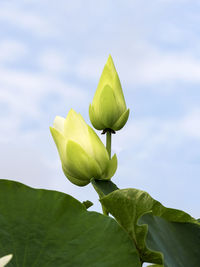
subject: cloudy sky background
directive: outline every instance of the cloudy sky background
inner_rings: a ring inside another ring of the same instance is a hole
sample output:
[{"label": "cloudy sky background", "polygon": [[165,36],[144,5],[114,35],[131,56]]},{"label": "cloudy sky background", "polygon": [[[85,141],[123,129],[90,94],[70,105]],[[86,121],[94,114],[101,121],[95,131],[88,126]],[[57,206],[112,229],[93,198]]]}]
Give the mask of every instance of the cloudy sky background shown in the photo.
[{"label": "cloudy sky background", "polygon": [[133,187],[147,191],[156,199],[166,206],[184,210],[195,217],[200,217],[199,201],[200,175],[200,32],[200,2],[194,0],[114,1],[76,1],[31,0],[27,1],[1,0],[0,5],[0,122],[1,126],[0,137],[0,177],[19,181],[37,188],[55,189],[72,195],[81,201],[89,199],[95,203],[91,210],[100,210],[96,194],[90,185],[83,188],[76,187],[67,180],[62,172],[57,151],[49,130],[56,115],[65,117],[71,107],[82,114],[89,124],[88,108],[96,89],[101,72],[109,54],[113,57],[123,88],[127,104],[131,111],[129,120],[125,128],[113,137],[113,152],[117,153],[119,166],[113,181],[121,188]]}]

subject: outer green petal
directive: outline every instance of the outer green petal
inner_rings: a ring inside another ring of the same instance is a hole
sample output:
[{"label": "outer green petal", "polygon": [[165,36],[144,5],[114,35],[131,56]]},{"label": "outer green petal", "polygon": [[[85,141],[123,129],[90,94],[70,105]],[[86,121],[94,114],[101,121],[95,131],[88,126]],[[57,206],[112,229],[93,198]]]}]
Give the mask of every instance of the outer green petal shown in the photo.
[{"label": "outer green petal", "polygon": [[65,119],[63,117],[57,116],[56,117],[54,121],[53,126],[53,127],[62,133],[64,133],[64,127]]},{"label": "outer green petal", "polygon": [[119,115],[119,111],[117,107],[116,99],[114,95],[113,90],[110,86],[109,87],[108,85],[104,87],[101,94],[98,108],[99,110],[99,116],[103,122],[107,129],[108,128],[112,128],[113,125],[117,119]]},{"label": "outer green petal", "polygon": [[112,129],[116,131],[121,130],[119,129],[123,128],[127,121],[129,116],[129,109],[127,109],[120,117],[115,123],[116,124],[114,124]]},{"label": "outer green petal", "polygon": [[77,179],[69,174],[67,170],[66,170],[64,166],[62,166],[63,171],[65,175],[69,180],[71,182],[76,185],[80,186],[84,186],[88,184],[90,181],[88,180],[83,180]]},{"label": "outer green petal", "polygon": [[98,164],[94,158],[90,157],[80,145],[75,142],[71,140],[69,140],[67,144],[66,153],[66,160],[63,165],[64,165],[64,167],[68,172],[70,176],[76,177],[76,179],[85,180],[91,180],[89,179],[94,178],[98,179],[101,175],[101,170]]},{"label": "outer green petal", "polygon": [[110,55],[109,57],[106,64],[105,65],[100,78],[95,95],[93,100],[94,102],[99,99],[101,92],[106,85],[109,85],[111,88],[113,85],[113,75],[116,71],[114,66],[115,65],[111,63],[112,59]]},{"label": "outer green petal", "polygon": [[124,112],[127,109],[126,106],[125,100],[123,92],[121,85],[121,83],[119,79],[119,77],[117,73],[116,71],[116,73],[113,80],[113,89],[117,102],[118,107],[120,110],[120,114]]},{"label": "outer green petal", "polygon": [[104,176],[105,178],[103,179],[110,179],[115,173],[117,169],[117,157],[115,153],[111,160],[109,160],[108,165],[108,166],[105,173],[104,172]]},{"label": "outer green petal", "polygon": [[98,136],[93,129],[89,126],[88,125],[88,129],[92,144],[93,144],[93,156],[98,163],[101,168],[102,172],[104,172],[107,167],[109,160],[109,156],[106,148],[99,137]]},{"label": "outer green petal", "polygon": [[60,158],[63,163],[66,159],[66,145],[67,143],[65,138],[62,134],[61,132],[60,132],[56,129],[52,127],[50,127],[50,130],[55,143],[57,147]]},{"label": "outer green petal", "polygon": [[90,103],[89,110],[89,114],[90,120],[95,129],[100,130],[106,129],[105,128],[105,127],[102,122],[101,122],[99,118],[97,118],[95,111],[92,105]]}]

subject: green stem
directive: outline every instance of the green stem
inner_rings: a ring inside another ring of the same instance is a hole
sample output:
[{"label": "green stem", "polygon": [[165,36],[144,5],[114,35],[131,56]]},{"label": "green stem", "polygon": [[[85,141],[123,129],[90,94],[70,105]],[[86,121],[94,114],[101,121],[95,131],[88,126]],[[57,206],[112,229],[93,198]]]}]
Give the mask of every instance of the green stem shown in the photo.
[{"label": "green stem", "polygon": [[[91,179],[91,184],[92,182],[93,187],[97,193],[100,199],[103,197],[104,197],[104,193],[98,188],[98,185],[97,187],[94,179]],[[102,203],[101,202],[102,210],[103,214],[107,216],[109,215],[106,209]]]},{"label": "green stem", "polygon": [[109,156],[110,160],[111,158],[111,133],[112,132],[108,131],[106,133],[106,146]]},{"label": "green stem", "polygon": [[[111,132],[108,128],[108,130],[102,133],[104,134],[106,132],[106,148],[108,152],[109,156],[109,159],[111,159]],[[94,178],[93,180],[92,178],[91,182],[94,188],[98,194],[100,199],[105,195],[100,189],[95,182]],[[107,210],[104,206],[105,205],[101,204],[102,206],[102,208],[103,214],[108,216],[109,214]],[[104,182],[109,182],[107,181],[101,181]]]},{"label": "green stem", "polygon": [[101,204],[102,207],[102,211],[105,216],[109,216],[109,214],[106,208],[105,208],[103,204]]}]

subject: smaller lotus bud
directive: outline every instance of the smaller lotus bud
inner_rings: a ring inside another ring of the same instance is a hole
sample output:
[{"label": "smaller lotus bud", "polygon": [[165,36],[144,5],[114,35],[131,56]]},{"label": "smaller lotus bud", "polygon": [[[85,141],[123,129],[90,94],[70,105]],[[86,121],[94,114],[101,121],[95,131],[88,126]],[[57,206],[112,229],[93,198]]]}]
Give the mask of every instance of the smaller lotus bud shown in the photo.
[{"label": "smaller lotus bud", "polygon": [[62,165],[63,170],[66,177],[74,184],[79,186],[83,186],[88,184],[92,178],[97,179],[103,180],[107,180],[111,178],[114,174],[117,168],[117,158],[115,154],[110,160],[107,150],[104,145],[100,139],[91,127],[87,125],[82,116],[71,109],[65,119],[61,117],[57,116],[54,122],[53,127],[50,127],[51,133],[56,144],[58,150]]},{"label": "smaller lotus bud", "polygon": [[97,89],[94,96],[92,104],[90,104],[89,111],[90,120],[92,124],[97,130],[101,130],[110,129],[114,131],[117,131],[124,127],[128,119],[129,115],[129,109],[127,109],[120,81],[116,70],[111,56],[110,55],[101,75]]}]

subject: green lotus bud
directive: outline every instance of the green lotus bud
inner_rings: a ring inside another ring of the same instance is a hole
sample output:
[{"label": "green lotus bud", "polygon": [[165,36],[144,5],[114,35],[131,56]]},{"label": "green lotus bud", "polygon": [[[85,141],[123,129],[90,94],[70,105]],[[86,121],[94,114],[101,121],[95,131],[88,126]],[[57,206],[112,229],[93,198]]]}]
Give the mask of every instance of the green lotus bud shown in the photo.
[{"label": "green lotus bud", "polygon": [[115,154],[110,160],[107,150],[104,145],[100,139],[91,127],[87,125],[82,116],[71,109],[65,119],[61,117],[57,116],[54,122],[53,127],[50,127],[51,133],[56,144],[62,164],[62,166],[65,176],[74,184],[81,186],[87,185],[90,182],[91,178],[103,180],[107,180],[111,178],[114,174],[117,168],[117,158]]},{"label": "green lotus bud", "polygon": [[111,129],[115,131],[120,130],[126,123],[128,119],[129,115],[129,109],[127,109],[120,81],[116,70],[111,56],[110,55],[101,75],[97,89],[94,96],[92,104],[90,104],[89,111],[90,120],[93,126],[98,130],[104,130],[107,128]]}]

